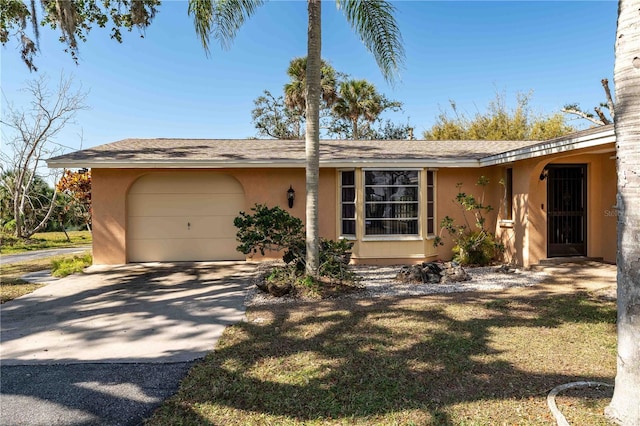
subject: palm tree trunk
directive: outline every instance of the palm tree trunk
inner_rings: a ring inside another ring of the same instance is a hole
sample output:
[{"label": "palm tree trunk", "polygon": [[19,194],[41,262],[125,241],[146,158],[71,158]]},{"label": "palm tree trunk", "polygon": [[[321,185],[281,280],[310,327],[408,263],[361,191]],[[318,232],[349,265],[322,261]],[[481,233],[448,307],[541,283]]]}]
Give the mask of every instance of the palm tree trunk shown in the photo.
[{"label": "palm tree trunk", "polygon": [[616,99],[615,126],[617,145],[617,206],[618,210],[617,301],[617,333],[618,337],[617,358],[617,371],[613,398],[606,410],[607,416],[623,425],[640,425],[640,243],[640,149],[640,26],[638,25],[640,5],[640,0],[619,0],[614,74]]},{"label": "palm tree trunk", "polygon": [[314,277],[318,276],[319,262],[319,237],[318,214],[319,164],[319,117],[321,86],[321,0],[308,0],[308,45],[306,89],[306,141],[305,145],[306,157],[306,273]]}]

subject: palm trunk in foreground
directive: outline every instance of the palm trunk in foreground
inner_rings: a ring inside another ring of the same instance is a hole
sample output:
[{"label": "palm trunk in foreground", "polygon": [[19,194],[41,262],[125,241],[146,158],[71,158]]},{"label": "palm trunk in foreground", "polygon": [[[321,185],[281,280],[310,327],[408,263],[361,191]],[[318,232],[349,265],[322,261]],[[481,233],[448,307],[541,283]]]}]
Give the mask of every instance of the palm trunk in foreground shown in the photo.
[{"label": "palm trunk in foreground", "polygon": [[319,150],[319,114],[321,87],[321,0],[308,0],[308,47],[306,89],[306,141],[305,145],[306,159],[306,273],[314,277],[318,276],[319,262],[319,237],[318,214]]},{"label": "palm trunk in foreground", "polygon": [[617,206],[618,210],[617,301],[618,312],[617,317],[617,371],[613,398],[606,410],[607,416],[623,425],[640,425],[640,0],[619,0],[614,74],[616,99],[615,126],[617,145]]}]

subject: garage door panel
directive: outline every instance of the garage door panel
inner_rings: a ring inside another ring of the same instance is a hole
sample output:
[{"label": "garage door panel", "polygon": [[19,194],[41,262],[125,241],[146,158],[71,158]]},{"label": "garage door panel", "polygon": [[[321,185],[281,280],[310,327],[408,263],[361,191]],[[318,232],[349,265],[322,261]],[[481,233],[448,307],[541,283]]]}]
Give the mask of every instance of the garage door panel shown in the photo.
[{"label": "garage door panel", "polygon": [[207,172],[208,177],[201,173],[179,173],[157,174],[143,176],[129,191],[130,194],[149,193],[155,193],[159,194],[170,193],[191,193],[226,194],[230,193],[234,194],[243,192],[242,186],[232,177],[228,175]]},{"label": "garage door panel", "polygon": [[237,246],[235,239],[173,239],[167,241],[167,244],[163,244],[156,240],[132,240],[130,249],[133,254],[129,260],[133,262],[174,261],[197,261],[220,260],[244,260],[245,256],[238,252],[230,253],[228,248]]},{"label": "garage door panel", "polygon": [[142,177],[134,183],[128,194],[127,243],[128,261],[136,262],[145,261],[195,261],[218,260],[241,260],[246,257],[235,249],[238,244],[235,238],[237,230],[233,224],[234,219],[245,207],[245,199],[242,187],[232,176],[208,172],[175,172],[171,173],[153,173]]},{"label": "garage door panel", "polygon": [[183,216],[187,213],[193,216],[237,216],[244,207],[244,196],[241,194],[222,194],[218,195],[206,194],[137,194],[133,197],[131,197],[129,207],[129,216]]},{"label": "garage door panel", "polygon": [[208,217],[196,216],[194,217],[130,217],[128,225],[130,230],[129,235],[129,239],[157,239],[155,240],[182,238],[220,238],[235,239],[237,229],[233,224],[234,217],[230,216],[222,216]]}]

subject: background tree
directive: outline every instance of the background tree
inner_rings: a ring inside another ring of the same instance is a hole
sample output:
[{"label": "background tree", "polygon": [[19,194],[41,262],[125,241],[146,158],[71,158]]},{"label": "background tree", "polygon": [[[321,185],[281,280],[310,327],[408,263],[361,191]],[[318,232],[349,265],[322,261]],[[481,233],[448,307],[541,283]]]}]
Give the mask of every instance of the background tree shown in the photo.
[{"label": "background tree", "polygon": [[37,15],[37,0],[0,0],[0,41],[4,46],[11,37],[21,44],[21,57],[30,71],[38,71],[33,58],[39,50],[39,24],[47,25],[60,30],[60,41],[66,45],[66,50],[77,63],[78,40],[85,41],[88,34],[93,26],[104,27],[111,23],[111,38],[122,42],[121,34],[122,28],[130,31],[135,27],[143,31],[150,24],[155,15],[161,0],[116,0],[88,1],[66,0],[39,0],[43,13],[42,20]]},{"label": "background tree", "polygon": [[[593,108],[597,115],[597,117],[590,113],[581,109],[577,103],[569,104],[565,105],[561,111],[566,114],[571,114],[587,120],[594,124],[601,126],[611,124],[615,117],[615,105],[610,91],[608,79],[602,79],[601,83],[603,87],[607,101]],[[602,108],[608,109],[610,118],[607,117]]]},{"label": "background tree", "polygon": [[614,121],[617,151],[617,207],[618,211],[617,234],[618,253],[617,258],[617,371],[613,397],[605,412],[609,417],[624,425],[640,425],[640,243],[640,165],[640,27],[639,22],[640,0],[619,0],[615,54],[614,79],[616,102],[616,108]]},{"label": "background tree", "polygon": [[[306,73],[307,57],[299,57],[291,60],[287,71],[290,81],[284,85],[283,96],[275,97],[266,89],[263,95],[254,100],[255,107],[252,111],[252,121],[258,131],[258,135],[280,139],[304,139],[306,101],[305,97]],[[333,67],[323,60],[322,65],[322,89],[321,116],[327,116],[336,98],[336,88],[337,74]]]},{"label": "background tree", "polygon": [[339,84],[338,97],[332,110],[334,116],[334,120],[330,128],[329,132],[346,139],[373,139],[374,133],[371,125],[378,120],[381,114],[386,110],[392,110],[397,111],[403,105],[397,101],[391,101],[377,91],[374,85],[365,80],[350,79]]},{"label": "background tree", "polygon": [[[284,95],[285,105],[295,114],[304,118],[306,110],[306,79],[307,57],[298,57],[291,61],[287,71],[290,81],[284,87]],[[335,102],[337,98],[336,83],[336,70],[324,60],[321,60],[321,108],[330,108]]]},{"label": "background tree", "polygon": [[252,111],[252,120],[258,132],[258,136],[269,137],[277,139],[302,139],[304,136],[304,116],[297,114],[285,105],[284,96],[274,97],[269,91],[265,90],[263,95],[254,100],[254,108]]},{"label": "background tree", "polygon": [[1,221],[2,231],[9,233],[16,234],[19,226],[23,229],[33,229],[43,222],[49,213],[55,209],[52,200],[54,197],[54,191],[43,178],[37,175],[31,175],[31,171],[27,172],[30,184],[26,192],[22,194],[22,212],[20,217],[20,221],[16,221],[15,212],[16,179],[18,172],[11,170],[3,171],[0,181],[0,192],[2,213],[1,214]]},{"label": "background tree", "polygon": [[38,182],[41,159],[61,153],[64,147],[55,141],[55,137],[73,118],[77,112],[86,108],[84,101],[87,95],[79,89],[75,90],[72,86],[72,78],[61,75],[55,94],[48,87],[48,79],[44,76],[28,82],[25,90],[31,97],[30,105],[20,109],[8,103],[1,120],[3,127],[2,137],[5,148],[0,157],[0,162],[3,172],[10,172],[13,176],[11,189],[13,218],[15,222],[15,235],[19,238],[27,238],[45,227],[54,210],[57,190],[53,190],[49,199],[46,203],[38,196],[38,204],[40,210],[46,206],[46,213],[36,224],[29,220],[29,210],[35,208],[36,204],[33,197],[34,189]]},{"label": "background tree", "polygon": [[537,116],[533,114],[529,106],[531,94],[517,93],[516,98],[516,105],[513,109],[508,108],[504,94],[497,93],[495,99],[490,102],[485,113],[478,112],[471,118],[458,110],[455,101],[450,101],[454,116],[450,116],[445,112],[441,113],[432,127],[423,134],[424,139],[429,140],[548,140],[575,131],[573,127],[566,123],[563,115],[559,113],[548,116]]},{"label": "background tree", "polygon": [[413,134],[414,128],[409,122],[402,124],[395,123],[387,119],[386,121],[380,122],[379,126],[371,130],[371,139],[376,140],[404,140],[406,139],[411,140],[415,139]]},{"label": "background tree", "polygon": [[75,221],[80,221],[91,232],[92,205],[91,202],[91,171],[86,169],[81,169],[77,171],[66,170],[56,185],[57,190],[67,196],[67,201],[62,207],[64,213]]}]

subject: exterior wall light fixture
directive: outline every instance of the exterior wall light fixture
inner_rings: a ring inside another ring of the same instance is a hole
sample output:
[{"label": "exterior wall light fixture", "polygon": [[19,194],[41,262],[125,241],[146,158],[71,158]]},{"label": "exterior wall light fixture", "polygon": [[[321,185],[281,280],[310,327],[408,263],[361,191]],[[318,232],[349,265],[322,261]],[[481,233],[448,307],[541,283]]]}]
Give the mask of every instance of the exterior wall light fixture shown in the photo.
[{"label": "exterior wall light fixture", "polygon": [[293,189],[291,185],[290,184],[290,188],[287,191],[287,197],[289,209],[293,207],[294,200],[295,198],[295,190]]}]

